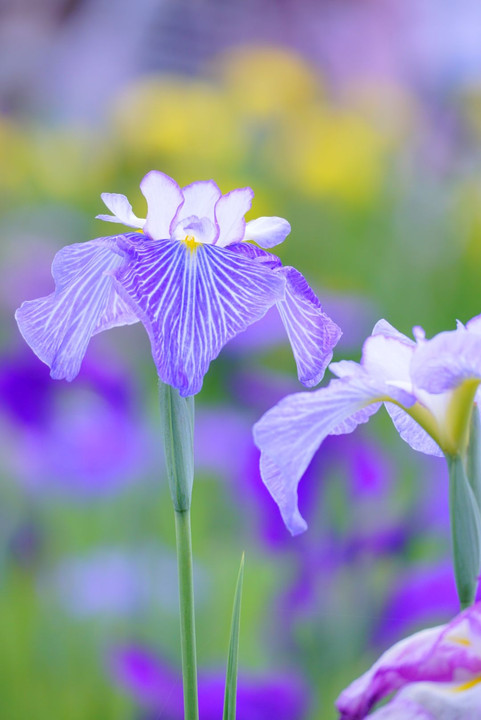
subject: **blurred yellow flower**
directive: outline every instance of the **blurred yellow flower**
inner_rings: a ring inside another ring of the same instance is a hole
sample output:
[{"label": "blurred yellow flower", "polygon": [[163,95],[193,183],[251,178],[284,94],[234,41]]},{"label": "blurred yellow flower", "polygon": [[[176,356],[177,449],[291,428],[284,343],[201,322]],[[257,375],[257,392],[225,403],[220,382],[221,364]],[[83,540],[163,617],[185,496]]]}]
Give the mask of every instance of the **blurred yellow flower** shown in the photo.
[{"label": "blurred yellow flower", "polygon": [[221,70],[220,75],[230,101],[234,104],[239,114],[264,119],[297,111],[323,94],[323,87],[320,77],[304,60],[294,53],[274,46],[260,47],[244,47],[230,51],[221,56],[216,64]]}]

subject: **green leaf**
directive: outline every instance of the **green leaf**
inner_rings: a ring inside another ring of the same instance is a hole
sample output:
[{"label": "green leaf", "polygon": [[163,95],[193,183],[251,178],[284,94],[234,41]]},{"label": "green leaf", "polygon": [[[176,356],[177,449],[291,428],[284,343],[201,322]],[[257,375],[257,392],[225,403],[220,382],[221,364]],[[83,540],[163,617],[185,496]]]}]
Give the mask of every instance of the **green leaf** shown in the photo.
[{"label": "green leaf", "polygon": [[161,382],[159,382],[159,395],[163,442],[166,467],[170,490],[174,508],[177,512],[183,512],[190,509],[194,472],[194,396],[185,398],[181,397],[177,389]]},{"label": "green leaf", "polygon": [[241,602],[244,568],[244,553],[241,560],[236,586],[233,609],[227,666],[224,702],[223,720],[235,720],[236,714],[236,703],[238,660]]},{"label": "green leaf", "polygon": [[478,507],[481,512],[481,424],[479,411],[476,405],[474,406],[472,414],[469,437],[469,442],[467,452],[467,477],[477,501]]},{"label": "green leaf", "polygon": [[462,458],[458,456],[447,456],[450,481],[450,509],[454,567],[457,589],[462,610],[474,602],[481,562],[481,519],[478,504],[466,474]]}]

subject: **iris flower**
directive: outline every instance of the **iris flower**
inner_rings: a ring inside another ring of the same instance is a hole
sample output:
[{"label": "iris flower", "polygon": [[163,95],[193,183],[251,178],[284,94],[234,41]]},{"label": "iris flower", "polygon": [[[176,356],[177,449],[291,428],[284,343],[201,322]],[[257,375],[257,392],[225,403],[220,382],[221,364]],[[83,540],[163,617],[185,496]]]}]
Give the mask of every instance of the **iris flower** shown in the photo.
[{"label": "iris flower", "polygon": [[90,339],[95,334],[112,327],[141,321],[149,334],[154,361],[161,381],[177,388],[183,397],[198,393],[209,365],[228,341],[264,315],[271,306],[277,306],[292,346],[301,382],[310,387],[319,382],[332,355],[332,349],[340,335],[340,330],[322,310],[320,303],[301,274],[293,267],[283,267],[278,259],[261,248],[270,248],[282,242],[290,231],[290,223],[279,217],[262,217],[246,223],[244,216],[251,206],[253,191],[249,188],[237,189],[223,195],[213,180],[195,182],[181,189],[173,179],[158,171],[150,171],[139,186],[147,202],[146,219],[136,217],[127,198],[121,194],[103,193],[102,199],[112,214],[100,215],[99,219],[132,227],[134,231],[64,247],[56,255],[51,268],[56,290],[47,297],[23,303],[15,315],[22,335],[41,360],[50,366],[52,378],[72,380],[78,373]]},{"label": "iris flower", "polygon": [[350,433],[361,423],[365,423],[384,404],[400,436],[415,450],[435,456],[460,457],[466,452],[473,406],[477,414],[478,386],[481,380],[481,315],[452,331],[443,332],[428,340],[420,327],[414,329],[414,340],[399,332],[385,320],[379,321],[363,346],[361,362],[345,361],[331,364],[330,369],[337,377],[327,386],[310,393],[297,393],[286,397],[264,415],[254,427],[254,438],[261,451],[261,472],[263,480],[279,507],[285,523],[293,535],[304,531],[307,526],[298,509],[297,494],[298,484],[318,447],[328,435]]},{"label": "iris flower", "polygon": [[[455,617],[449,624],[421,631],[399,642],[382,655],[371,668],[341,693],[336,704],[341,720],[392,720],[473,720],[478,717],[481,704],[481,602]],[[393,691],[397,692],[389,703],[369,714],[370,710],[380,701],[390,695]]]}]

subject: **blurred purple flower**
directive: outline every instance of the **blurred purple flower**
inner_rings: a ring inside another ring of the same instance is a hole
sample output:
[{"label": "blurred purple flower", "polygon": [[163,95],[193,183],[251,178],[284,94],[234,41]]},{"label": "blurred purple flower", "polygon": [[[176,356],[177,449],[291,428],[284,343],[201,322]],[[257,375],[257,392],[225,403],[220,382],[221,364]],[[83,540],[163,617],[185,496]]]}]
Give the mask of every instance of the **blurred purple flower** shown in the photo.
[{"label": "blurred purple flower", "polygon": [[46,367],[35,361],[31,354],[21,351],[0,357],[0,422],[3,427],[3,440],[5,464],[13,477],[32,492],[52,492],[79,498],[101,495],[113,491],[139,477],[149,463],[152,452],[148,435],[138,417],[134,390],[130,378],[109,359],[109,373],[102,370],[101,365],[91,360],[85,363],[75,390],[67,392],[64,383],[52,384]]},{"label": "blurred purple flower", "polygon": [[[116,682],[127,690],[146,711],[154,717],[160,716],[166,720],[183,720],[183,701],[181,677],[150,651],[140,647],[128,646],[119,648],[112,652],[109,661],[109,669]],[[238,680],[237,705],[236,720],[303,720],[306,716],[309,704],[307,688],[300,680],[291,674],[262,677],[250,676],[240,673]],[[199,672],[199,707],[201,720],[219,720],[222,716],[225,678],[222,672],[204,672]]]},{"label": "blurred purple flower", "polygon": [[279,507],[284,520],[292,534],[303,532],[307,526],[298,509],[297,487],[316,450],[327,436],[351,433],[358,424],[366,422],[384,404],[399,434],[414,449],[430,455],[456,454],[464,449],[475,395],[481,378],[481,315],[453,331],[440,333],[427,341],[421,328],[415,328],[415,342],[399,332],[383,319],[377,323],[372,334],[364,343],[361,362],[343,361],[331,364],[330,368],[338,377],[327,386],[311,393],[299,393],[287,397],[264,415],[254,427],[256,445],[261,449],[261,472],[263,480]]},{"label": "blurred purple flower", "polygon": [[[110,619],[144,613],[152,607],[160,609],[167,614],[178,617],[177,569],[175,553],[169,549],[154,544],[135,548],[103,547],[87,554],[65,557],[43,580],[39,589],[54,588],[60,606],[71,616],[80,619],[99,617]],[[195,576],[197,605],[202,605],[206,595],[207,578],[203,569],[196,564]]]},{"label": "blurred purple flower", "polygon": [[[453,619],[449,624],[422,631],[398,643],[385,652],[371,668],[341,693],[336,704],[341,720],[362,720],[368,717],[378,720],[400,720],[406,718],[425,720],[472,720],[478,716],[481,703],[481,604],[477,603]],[[393,692],[397,692],[389,703],[369,715],[374,706]]]},{"label": "blurred purple flower", "polygon": [[282,267],[280,259],[245,241],[254,241],[266,249],[282,243],[290,231],[290,224],[282,218],[262,217],[245,223],[244,215],[250,208],[254,193],[250,188],[237,189],[223,195],[213,180],[195,182],[181,189],[174,180],[161,172],[150,171],[139,184],[148,206],[146,219],[137,218],[125,195],[102,193],[102,199],[112,214],[97,216],[103,220],[126,225],[142,231],[103,238],[65,247],[56,254],[52,267],[56,290],[45,298],[24,302],[15,315],[22,335],[41,360],[50,366],[52,378],[72,380],[78,373],[90,339],[94,334],[113,327],[142,321],[149,335],[154,359],[160,380],[177,388],[182,396],[198,394],[210,363],[230,339],[264,316],[269,308],[276,305],[292,346],[301,382],[308,386],[316,385],[322,377],[341,331],[322,310],[320,303],[301,274],[292,267]]},{"label": "blurred purple flower", "polygon": [[[459,608],[459,604],[451,562],[447,559],[433,564],[414,565],[397,574],[389,593],[379,624],[375,632],[375,639],[377,643],[387,644],[397,640],[405,633],[438,622],[444,622],[455,615]],[[481,601],[481,588],[478,587],[477,599]]]}]

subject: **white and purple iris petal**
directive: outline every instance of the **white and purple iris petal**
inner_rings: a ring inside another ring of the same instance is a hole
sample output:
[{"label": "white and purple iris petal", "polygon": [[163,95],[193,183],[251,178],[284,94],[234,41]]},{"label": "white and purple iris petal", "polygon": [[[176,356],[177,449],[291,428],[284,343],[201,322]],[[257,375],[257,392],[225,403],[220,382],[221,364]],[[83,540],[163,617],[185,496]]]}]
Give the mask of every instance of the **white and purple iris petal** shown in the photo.
[{"label": "white and purple iris petal", "polygon": [[283,268],[278,258],[245,241],[251,240],[268,249],[282,242],[290,231],[290,223],[279,217],[263,217],[246,223],[244,216],[252,205],[253,191],[249,188],[236,189],[223,196],[214,180],[195,182],[181,189],[173,179],[158,171],[151,171],[141,180],[140,189],[147,202],[146,219],[136,216],[126,196],[106,192],[101,197],[112,214],[97,216],[102,220],[119,223],[140,230],[65,248],[57,254],[52,269],[56,287],[51,296],[24,303],[16,315],[23,336],[40,358],[51,367],[52,377],[72,380],[78,372],[90,338],[95,333],[113,326],[141,321],[149,333],[154,358],[161,380],[178,388],[183,396],[197,393],[210,363],[230,339],[263,316],[273,305],[277,305],[292,346],[301,382],[310,387],[319,382],[332,356],[332,349],[340,335],[340,330],[323,311],[318,300],[302,276],[293,268]]},{"label": "white and purple iris petal", "polygon": [[[371,668],[341,693],[336,704],[341,720],[363,720],[368,717],[377,720],[398,720],[408,718],[423,720],[471,720],[478,716],[481,703],[481,604],[478,603],[459,615],[447,625],[422,631],[396,644],[381,656]],[[394,692],[398,692],[388,704],[369,714],[376,704]]]},{"label": "white and purple iris petal", "polygon": [[[307,527],[297,507],[297,487],[302,476],[319,446],[328,435],[350,433],[359,423],[364,422],[384,403],[399,434],[413,449],[432,455],[455,454],[466,441],[466,435],[459,431],[468,427],[476,391],[481,380],[481,335],[478,331],[479,325],[474,319],[466,327],[460,326],[452,333],[443,333],[427,341],[419,328],[415,332],[416,341],[409,339],[383,320],[376,325],[372,334],[364,343],[361,362],[343,361],[331,364],[330,369],[339,378],[313,393],[299,393],[287,397],[264,415],[254,428],[254,439],[261,452],[261,472],[263,480],[279,507],[288,529],[295,535]],[[309,347],[305,337],[301,348]],[[304,334],[308,325],[303,323]]]},{"label": "white and purple iris petal", "polygon": [[[138,318],[116,292],[109,273],[116,270],[125,261],[124,254],[119,249],[115,238],[101,238],[88,242],[64,247],[56,254],[52,266],[52,273],[56,287],[55,292],[44,298],[24,302],[16,313],[16,319],[23,337],[40,359],[50,367],[52,378],[71,380],[77,376],[90,339],[94,334],[115,326],[136,323]],[[124,240],[127,245],[131,236],[127,235]]]}]

